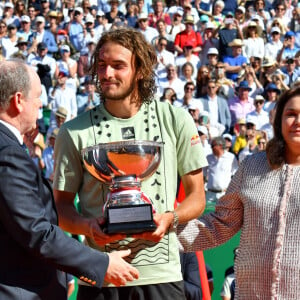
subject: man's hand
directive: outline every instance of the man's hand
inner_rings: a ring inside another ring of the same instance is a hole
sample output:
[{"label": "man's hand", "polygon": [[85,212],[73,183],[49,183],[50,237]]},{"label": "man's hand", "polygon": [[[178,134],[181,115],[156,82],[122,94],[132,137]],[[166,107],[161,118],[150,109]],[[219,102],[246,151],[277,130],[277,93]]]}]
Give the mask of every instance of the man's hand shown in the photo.
[{"label": "man's hand", "polygon": [[105,278],[104,279],[105,281],[113,284],[116,286],[123,286],[129,281],[133,281],[134,279],[138,279],[139,275],[139,274],[138,270],[122,259],[130,254],[132,252],[129,250],[122,250],[120,251],[113,252],[108,254],[109,258],[109,263]]},{"label": "man's hand", "polygon": [[157,214],[157,213],[153,215],[154,222],[156,223],[157,227],[155,231],[151,232],[145,232],[137,234],[132,235],[132,238],[149,240],[155,242],[159,242],[164,236],[168,231],[171,224],[173,220],[173,216],[171,213]]},{"label": "man's hand", "polygon": [[127,236],[124,234],[112,234],[108,235],[103,232],[101,228],[101,224],[102,225],[104,220],[102,219],[92,219],[90,222],[90,234],[89,236],[94,240],[97,245],[102,246],[103,246],[109,243],[124,239]]}]

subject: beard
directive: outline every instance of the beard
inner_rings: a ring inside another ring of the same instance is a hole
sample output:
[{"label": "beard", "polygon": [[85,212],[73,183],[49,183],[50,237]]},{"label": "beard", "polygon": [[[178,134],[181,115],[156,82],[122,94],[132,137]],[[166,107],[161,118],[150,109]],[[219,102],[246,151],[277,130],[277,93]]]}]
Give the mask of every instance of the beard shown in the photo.
[{"label": "beard", "polygon": [[101,88],[102,83],[106,82],[105,80],[101,80],[99,88],[100,90],[99,92],[101,99],[106,100],[113,100],[115,101],[122,100],[128,97],[132,94],[136,87],[136,82],[133,80],[130,85],[127,89],[116,90],[115,92],[107,91],[103,91],[102,86]]}]

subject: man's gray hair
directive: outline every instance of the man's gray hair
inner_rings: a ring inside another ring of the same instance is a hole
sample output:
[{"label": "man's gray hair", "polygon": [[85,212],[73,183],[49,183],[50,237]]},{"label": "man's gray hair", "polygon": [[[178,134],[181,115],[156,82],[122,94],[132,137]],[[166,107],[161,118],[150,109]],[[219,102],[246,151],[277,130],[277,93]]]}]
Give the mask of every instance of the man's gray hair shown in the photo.
[{"label": "man's gray hair", "polygon": [[30,76],[28,71],[28,67],[23,61],[19,60],[7,60],[0,62],[0,109],[6,109],[9,105],[12,96],[17,92],[22,92],[25,98],[28,96],[30,89]]}]

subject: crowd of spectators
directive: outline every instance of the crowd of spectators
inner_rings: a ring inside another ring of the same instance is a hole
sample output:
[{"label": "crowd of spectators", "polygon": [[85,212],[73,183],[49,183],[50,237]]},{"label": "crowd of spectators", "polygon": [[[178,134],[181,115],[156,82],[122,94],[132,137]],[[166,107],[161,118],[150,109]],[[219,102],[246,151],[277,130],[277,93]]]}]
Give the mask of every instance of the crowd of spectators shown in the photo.
[{"label": "crowd of spectators", "polygon": [[[101,101],[88,77],[89,67],[93,51],[99,38],[103,32],[121,26],[131,26],[143,33],[148,42],[155,47],[158,61],[155,70],[157,77],[157,98],[165,101],[165,94],[172,92],[170,103],[188,109],[196,106],[198,115],[193,116],[198,126],[201,113],[208,112],[209,123],[205,124],[211,137],[229,133],[235,138],[239,136],[238,121],[245,120],[246,124],[249,115],[259,131],[264,124],[261,118],[266,119],[265,112],[270,114],[279,95],[284,91],[299,83],[300,9],[298,2],[293,0],[275,1],[256,0],[242,1],[180,0],[176,1],[150,0],[125,1],[119,0],[85,0],[79,1],[43,0],[25,1],[0,2],[0,15],[2,15],[0,30],[1,60],[15,57],[23,59],[37,70],[45,90],[43,106],[51,110],[51,121],[53,121],[57,107],[62,106],[68,111],[66,121],[96,105]],[[44,126],[41,110],[40,119],[40,131],[45,135],[48,125]],[[215,81],[215,92],[211,94],[208,82]],[[230,116],[223,114],[226,103],[230,112]],[[262,96],[261,101],[254,101],[256,96]],[[262,109],[255,108],[263,100]],[[216,97],[218,97],[218,104],[213,104]]]}]

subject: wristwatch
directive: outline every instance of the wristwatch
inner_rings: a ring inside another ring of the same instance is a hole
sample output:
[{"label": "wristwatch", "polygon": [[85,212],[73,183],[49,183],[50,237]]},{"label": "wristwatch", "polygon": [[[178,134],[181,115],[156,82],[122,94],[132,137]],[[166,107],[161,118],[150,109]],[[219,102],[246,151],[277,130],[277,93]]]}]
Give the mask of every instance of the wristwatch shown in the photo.
[{"label": "wristwatch", "polygon": [[176,229],[179,223],[179,221],[177,213],[174,211],[167,211],[164,213],[172,213],[173,215],[173,220],[171,224],[171,227],[174,229]]}]

